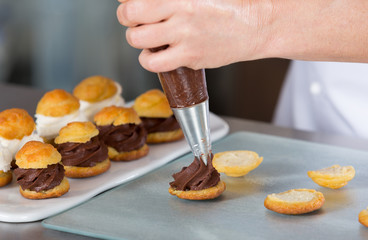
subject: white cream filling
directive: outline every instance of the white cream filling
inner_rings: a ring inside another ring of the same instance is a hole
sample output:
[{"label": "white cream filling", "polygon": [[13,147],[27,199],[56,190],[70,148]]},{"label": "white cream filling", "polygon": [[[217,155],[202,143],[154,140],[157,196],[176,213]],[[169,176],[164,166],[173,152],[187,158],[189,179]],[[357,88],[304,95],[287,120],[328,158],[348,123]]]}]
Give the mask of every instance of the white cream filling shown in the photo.
[{"label": "white cream filling", "polygon": [[11,166],[12,157],[10,151],[6,148],[0,145],[0,170],[3,170],[1,171],[6,172],[10,170]]},{"label": "white cream filling", "polygon": [[86,117],[84,115],[81,111],[76,111],[72,113],[61,117],[52,117],[46,116],[39,114],[35,114],[36,120],[36,127],[38,135],[47,139],[51,139],[55,138],[58,134],[60,129],[68,124],[68,123],[76,121],[87,121]]},{"label": "white cream filling", "polygon": [[11,154],[12,158],[14,158],[16,153],[19,151],[19,150],[26,142],[34,140],[43,142],[43,140],[35,131],[30,134],[31,135],[25,136],[20,140],[16,139],[11,139],[11,140],[0,137],[0,146],[7,149]]},{"label": "white cream filling", "polygon": [[19,150],[19,145],[21,141],[22,140],[14,139],[11,140],[0,137],[0,147],[7,149],[9,151],[11,158],[13,158],[18,150]]},{"label": "white cream filling", "polygon": [[[23,144],[25,144],[30,141],[37,141],[44,142],[44,141],[36,132],[35,130],[31,135],[23,137],[23,138],[20,142],[18,148],[17,152],[18,151],[25,145]],[[13,157],[14,158],[16,153],[15,153]]]},{"label": "white cream filling", "polygon": [[100,101],[101,102],[91,103],[86,101],[80,100],[80,108],[81,110],[89,121],[93,121],[93,118],[95,114],[105,107],[114,105],[117,106],[124,106],[125,102],[121,94],[122,92],[122,88],[119,84],[115,82],[115,84],[117,88],[117,92],[111,97],[107,99]]}]

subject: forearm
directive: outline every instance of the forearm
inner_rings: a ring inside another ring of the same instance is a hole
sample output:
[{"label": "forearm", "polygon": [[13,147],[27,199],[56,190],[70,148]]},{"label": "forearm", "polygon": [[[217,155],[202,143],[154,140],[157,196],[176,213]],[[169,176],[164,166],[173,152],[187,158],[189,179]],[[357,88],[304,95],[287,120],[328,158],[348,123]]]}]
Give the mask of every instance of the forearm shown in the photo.
[{"label": "forearm", "polygon": [[276,57],[305,60],[332,61],[368,62],[368,1],[364,0],[287,0],[277,1],[273,1],[274,7],[271,24],[269,27],[271,33],[265,49],[264,55],[270,57]]},{"label": "forearm", "polygon": [[[184,66],[195,69],[204,68],[215,68],[236,62],[273,57],[304,60],[368,62],[368,0],[118,0],[125,3],[120,5],[117,12],[119,21],[128,28],[127,33],[127,41],[134,47],[143,50],[139,58],[141,65],[148,70],[154,72],[169,71],[179,67]],[[169,46],[165,50],[152,53],[149,49],[165,45]]]}]

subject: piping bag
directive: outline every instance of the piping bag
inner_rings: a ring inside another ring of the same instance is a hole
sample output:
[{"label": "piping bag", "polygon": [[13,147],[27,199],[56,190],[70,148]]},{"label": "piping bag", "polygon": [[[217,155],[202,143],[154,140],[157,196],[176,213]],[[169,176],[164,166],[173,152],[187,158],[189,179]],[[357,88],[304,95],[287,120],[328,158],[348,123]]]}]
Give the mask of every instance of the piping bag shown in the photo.
[{"label": "piping bag", "polygon": [[[211,158],[211,144],[209,124],[209,107],[205,73],[204,69],[195,70],[185,67],[180,67],[180,68],[167,72],[157,73],[164,92],[169,102],[171,108],[182,130],[194,156],[203,160],[206,164],[208,158]],[[168,47],[166,46],[150,50],[155,53]]]}]

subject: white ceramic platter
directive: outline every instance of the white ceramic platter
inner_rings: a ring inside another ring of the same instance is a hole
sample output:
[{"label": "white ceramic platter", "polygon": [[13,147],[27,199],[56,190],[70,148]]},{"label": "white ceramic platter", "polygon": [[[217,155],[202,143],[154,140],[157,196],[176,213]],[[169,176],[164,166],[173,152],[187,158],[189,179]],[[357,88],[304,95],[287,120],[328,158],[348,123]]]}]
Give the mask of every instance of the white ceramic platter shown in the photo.
[{"label": "white ceramic platter", "polygon": [[[84,179],[69,179],[70,189],[68,193],[58,198],[39,200],[31,200],[23,198],[19,192],[19,187],[15,180],[7,186],[0,188],[0,221],[7,222],[28,222],[40,220],[59,213],[77,205],[85,201],[102,192],[124,183],[131,181],[152,171],[181,156],[190,151],[189,145],[183,140],[171,143],[150,145],[150,152],[146,157],[130,162],[112,162],[111,168],[105,173],[101,175]],[[212,141],[218,140],[227,134],[229,129],[228,125],[224,120],[210,112],[210,128]]]}]

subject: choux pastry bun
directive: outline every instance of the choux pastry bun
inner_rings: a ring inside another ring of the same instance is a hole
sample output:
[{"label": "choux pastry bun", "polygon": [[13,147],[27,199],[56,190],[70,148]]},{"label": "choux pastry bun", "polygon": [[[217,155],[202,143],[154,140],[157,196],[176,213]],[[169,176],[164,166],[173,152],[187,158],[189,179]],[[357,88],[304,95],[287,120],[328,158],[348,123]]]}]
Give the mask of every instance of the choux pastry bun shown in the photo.
[{"label": "choux pastry bun", "polygon": [[148,133],[147,139],[147,143],[155,143],[170,142],[182,139],[184,135],[171,109],[167,99],[164,93],[160,90],[156,89],[152,89],[142,94],[136,98],[133,107],[142,120],[144,126]]},{"label": "choux pastry bun", "polygon": [[54,139],[58,134],[59,130],[70,122],[77,121],[86,121],[86,118],[80,110],[80,104],[78,99],[71,94],[61,89],[55,89],[44,94],[38,103],[35,116],[36,120],[37,130],[38,134],[47,142],[53,144]]},{"label": "choux pastry bun", "polygon": [[142,124],[141,120],[133,108],[129,108],[113,106],[103,108],[103,109],[94,116],[94,121],[99,131],[99,137],[108,147],[109,159],[116,161],[128,161],[137,159],[146,156],[150,150],[146,143],[147,133]]},{"label": "choux pastry bun", "polygon": [[55,139],[57,149],[62,157],[61,161],[65,169],[65,174],[67,177],[78,178],[90,177],[104,173],[109,169],[111,164],[109,159],[107,146],[100,140],[98,136],[99,132],[93,123],[89,122],[71,122],[61,129],[58,136]]},{"label": "choux pastry bun", "polygon": [[107,77],[97,75],[95,76],[91,76],[82,80],[73,90],[73,95],[79,99],[81,106],[81,110],[89,121],[93,121],[93,118],[95,114],[105,107],[113,105],[118,106],[124,106],[125,102],[122,96],[122,88],[120,84]]},{"label": "choux pastry bun", "polygon": [[29,141],[16,153],[16,163],[18,168],[14,170],[14,174],[18,183],[20,186],[20,194],[26,198],[33,199],[41,199],[59,197],[63,195],[69,191],[69,183],[64,174],[64,168],[61,162],[61,155],[52,145],[37,141]]}]

